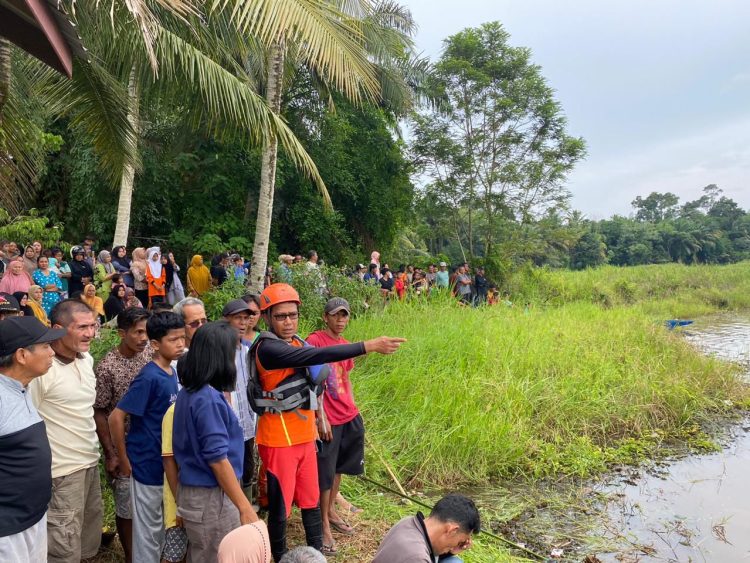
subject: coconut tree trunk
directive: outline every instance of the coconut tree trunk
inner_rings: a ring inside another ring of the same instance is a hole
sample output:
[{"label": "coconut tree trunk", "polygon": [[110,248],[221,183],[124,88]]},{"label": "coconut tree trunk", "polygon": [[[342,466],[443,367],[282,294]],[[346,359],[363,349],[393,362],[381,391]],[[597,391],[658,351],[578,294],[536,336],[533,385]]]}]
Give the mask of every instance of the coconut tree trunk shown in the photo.
[{"label": "coconut tree trunk", "polygon": [[[135,170],[132,164],[126,162],[123,168],[121,179],[115,232],[113,242],[114,246],[121,245],[126,246],[129,233],[129,227],[131,212],[132,197],[134,184]],[[128,87],[130,103],[129,120],[137,137],[139,134],[139,94],[134,67],[130,75]]]},{"label": "coconut tree trunk", "polygon": [[[260,191],[258,199],[256,225],[250,276],[250,284],[253,291],[258,292],[262,291],[264,286],[264,280],[267,264],[274,195],[278,144],[275,136],[271,134],[265,144],[262,157]],[[268,61],[268,76],[266,94],[266,100],[272,112],[279,114],[280,108],[284,59],[285,55],[283,41],[275,44],[270,49]]]},{"label": "coconut tree trunk", "polygon": [[10,88],[11,74],[11,42],[0,37],[0,124],[2,121],[2,111],[7,100]]}]

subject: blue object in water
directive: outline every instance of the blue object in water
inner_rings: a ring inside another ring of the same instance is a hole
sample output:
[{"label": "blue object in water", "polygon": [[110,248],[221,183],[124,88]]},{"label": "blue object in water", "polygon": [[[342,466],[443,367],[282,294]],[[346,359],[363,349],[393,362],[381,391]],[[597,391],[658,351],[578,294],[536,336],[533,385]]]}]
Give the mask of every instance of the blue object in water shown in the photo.
[{"label": "blue object in water", "polygon": [[690,325],[695,321],[691,320],[687,320],[671,319],[664,322],[669,330],[673,330],[674,328],[679,327]]}]

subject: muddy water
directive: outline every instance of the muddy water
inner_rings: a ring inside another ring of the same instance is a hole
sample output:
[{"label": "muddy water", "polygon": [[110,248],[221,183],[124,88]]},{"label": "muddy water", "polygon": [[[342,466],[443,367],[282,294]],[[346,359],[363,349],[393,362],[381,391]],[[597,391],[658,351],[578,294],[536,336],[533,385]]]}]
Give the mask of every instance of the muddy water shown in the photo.
[{"label": "muddy water", "polygon": [[[655,471],[634,475],[623,475],[604,485],[602,491],[607,494],[610,519],[601,533],[617,549],[597,556],[603,561],[702,561],[721,562],[750,561],[750,419],[730,429],[722,452],[703,455],[693,455],[664,464]],[[750,380],[750,315],[706,318],[697,322],[686,331],[685,337],[703,352],[736,362],[744,366]]]}]

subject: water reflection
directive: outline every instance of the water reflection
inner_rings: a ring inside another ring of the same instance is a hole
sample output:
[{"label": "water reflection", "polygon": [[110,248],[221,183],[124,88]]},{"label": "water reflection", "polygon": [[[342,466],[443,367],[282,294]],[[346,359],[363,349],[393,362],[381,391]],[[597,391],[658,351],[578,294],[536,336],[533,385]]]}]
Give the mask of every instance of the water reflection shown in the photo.
[{"label": "water reflection", "polygon": [[[645,475],[637,479],[623,478],[604,486],[612,501],[609,511],[612,521],[605,534],[621,547],[617,552],[598,556],[603,561],[713,561],[729,562],[750,560],[750,432],[750,420],[733,429],[733,437],[722,451],[714,454],[692,456],[670,463],[660,475]],[[750,381],[750,315],[714,317],[700,320],[691,326],[685,337],[703,352],[744,365]]]}]

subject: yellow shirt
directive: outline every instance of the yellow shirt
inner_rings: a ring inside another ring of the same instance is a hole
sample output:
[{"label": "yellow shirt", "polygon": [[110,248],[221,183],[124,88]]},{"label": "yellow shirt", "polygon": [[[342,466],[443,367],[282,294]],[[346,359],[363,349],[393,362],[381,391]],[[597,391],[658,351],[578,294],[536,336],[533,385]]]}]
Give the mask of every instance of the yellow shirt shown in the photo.
[{"label": "yellow shirt", "polygon": [[96,396],[96,379],[93,367],[93,358],[87,353],[67,364],[55,358],[49,371],[44,375],[33,380],[28,387],[33,403],[44,420],[52,454],[52,477],[55,478],[69,475],[79,470],[97,465],[100,456],[95,424],[93,407]]},{"label": "yellow shirt", "polygon": [[[177,511],[176,502],[165,474],[164,480],[163,495],[163,505],[165,530],[176,526],[176,513]],[[172,437],[173,433],[174,403],[168,409],[163,417],[162,428],[162,457],[173,457]]]}]

